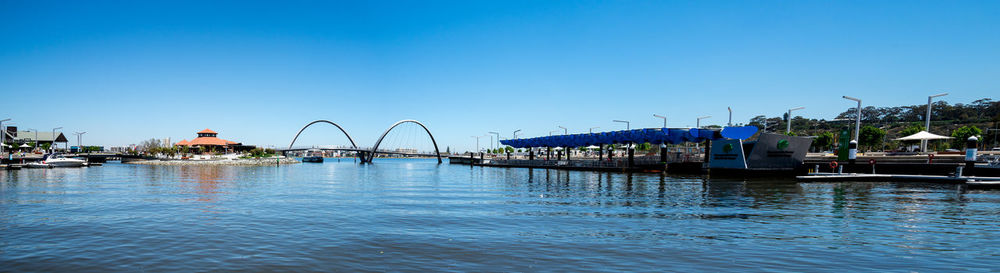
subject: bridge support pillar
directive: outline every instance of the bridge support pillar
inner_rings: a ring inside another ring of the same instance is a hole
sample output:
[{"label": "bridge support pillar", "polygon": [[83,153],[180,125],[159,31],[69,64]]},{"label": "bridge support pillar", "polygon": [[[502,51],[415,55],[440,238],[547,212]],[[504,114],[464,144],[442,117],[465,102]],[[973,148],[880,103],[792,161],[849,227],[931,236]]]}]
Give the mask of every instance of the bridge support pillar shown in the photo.
[{"label": "bridge support pillar", "polygon": [[571,160],[571,153],[572,151],[570,147],[568,147],[565,149],[566,153],[566,160],[569,161]]},{"label": "bridge support pillar", "polygon": [[547,147],[546,158],[546,160],[550,160],[551,152],[551,147]]},{"label": "bridge support pillar", "polygon": [[372,159],[373,156],[368,152],[360,151],[357,153],[361,163],[371,163],[373,158]]},{"label": "bridge support pillar", "polygon": [[529,160],[534,160],[534,148],[529,148]]},{"label": "bridge support pillar", "polygon": [[599,146],[598,153],[598,161],[601,161],[603,157],[603,144],[601,144],[597,146]]}]

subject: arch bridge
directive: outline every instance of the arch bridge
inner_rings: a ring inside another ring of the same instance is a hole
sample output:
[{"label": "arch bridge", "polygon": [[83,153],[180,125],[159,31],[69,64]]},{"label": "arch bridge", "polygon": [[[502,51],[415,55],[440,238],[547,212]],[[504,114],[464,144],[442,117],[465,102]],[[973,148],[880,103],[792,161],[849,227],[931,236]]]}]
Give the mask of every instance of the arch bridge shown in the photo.
[{"label": "arch bridge", "polygon": [[407,123],[415,124],[423,128],[430,138],[435,150],[433,156],[436,156],[439,164],[443,162],[439,149],[433,136],[429,129],[422,123],[417,120],[400,120],[392,125],[384,132],[370,149],[366,148],[359,148],[353,139],[343,127],[329,120],[317,120],[309,123],[300,129],[286,149],[278,150],[283,153],[291,151],[298,151],[311,150],[311,148],[293,148],[294,143],[303,131],[314,124],[320,123],[324,123],[332,125],[338,128],[348,139],[351,143],[351,148],[320,148],[320,150],[326,150],[349,151],[357,152],[358,156],[362,163],[371,163],[378,154],[416,155],[417,156],[428,156],[428,154],[412,153],[408,153],[384,150],[379,150],[379,146],[385,138],[393,129],[402,124]]}]

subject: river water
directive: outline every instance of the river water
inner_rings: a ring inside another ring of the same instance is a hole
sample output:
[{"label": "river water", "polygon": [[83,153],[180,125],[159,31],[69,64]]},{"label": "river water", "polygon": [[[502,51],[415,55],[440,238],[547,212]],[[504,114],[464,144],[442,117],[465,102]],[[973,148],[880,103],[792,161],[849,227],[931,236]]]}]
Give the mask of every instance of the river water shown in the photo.
[{"label": "river water", "polygon": [[351,161],[264,167],[145,166],[109,163],[101,167],[7,171],[0,180],[0,271],[561,271],[889,271],[992,271],[1000,268],[1000,191],[966,190],[953,185],[908,185],[893,183],[803,183],[773,179],[710,179],[706,177],[493,168],[438,164],[433,160],[377,160],[373,165],[359,165]]}]

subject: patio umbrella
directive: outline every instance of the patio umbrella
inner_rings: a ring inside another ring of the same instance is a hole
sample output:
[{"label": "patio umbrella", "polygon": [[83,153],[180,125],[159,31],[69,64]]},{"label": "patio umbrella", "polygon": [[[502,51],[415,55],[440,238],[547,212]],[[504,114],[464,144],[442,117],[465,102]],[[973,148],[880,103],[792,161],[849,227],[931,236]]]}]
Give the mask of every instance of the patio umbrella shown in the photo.
[{"label": "patio umbrella", "polygon": [[936,140],[947,139],[951,139],[954,137],[950,137],[933,134],[926,131],[921,131],[912,135],[900,138],[894,139],[897,140],[903,141],[922,140]]},{"label": "patio umbrella", "polygon": [[31,146],[26,144],[22,144],[22,145],[18,147],[22,148],[31,148]]}]

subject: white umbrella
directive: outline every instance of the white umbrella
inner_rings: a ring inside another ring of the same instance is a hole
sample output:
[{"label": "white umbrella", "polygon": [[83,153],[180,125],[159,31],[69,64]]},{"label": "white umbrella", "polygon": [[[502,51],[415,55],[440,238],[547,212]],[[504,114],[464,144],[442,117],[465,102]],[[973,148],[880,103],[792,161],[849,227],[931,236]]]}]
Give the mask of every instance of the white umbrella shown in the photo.
[{"label": "white umbrella", "polygon": [[933,134],[926,131],[921,131],[912,135],[900,138],[894,139],[897,140],[905,141],[920,140],[936,140],[947,139],[951,139],[954,137],[950,137]]},{"label": "white umbrella", "polygon": [[22,146],[18,146],[21,148],[29,148],[32,146],[25,144],[20,145]]},{"label": "white umbrella", "polygon": [[591,145],[586,147],[588,149],[596,149],[600,148],[599,146]]}]

